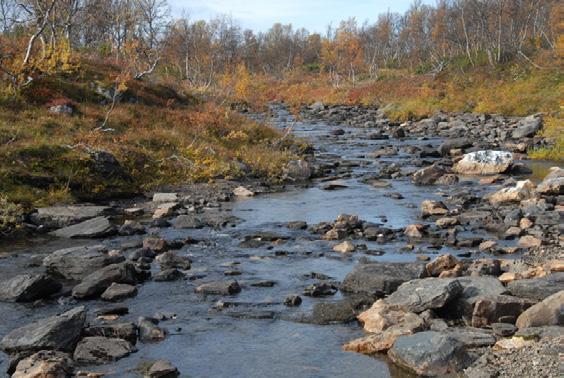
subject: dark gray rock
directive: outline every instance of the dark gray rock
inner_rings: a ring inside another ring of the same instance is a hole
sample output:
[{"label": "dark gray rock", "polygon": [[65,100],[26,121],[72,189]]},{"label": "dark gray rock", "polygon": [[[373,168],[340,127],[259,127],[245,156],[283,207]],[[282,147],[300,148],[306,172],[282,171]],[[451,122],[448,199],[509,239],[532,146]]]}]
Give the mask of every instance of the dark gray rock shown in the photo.
[{"label": "dark gray rock", "polygon": [[353,321],[356,319],[355,308],[351,302],[347,300],[343,300],[336,302],[326,302],[316,303],[313,309],[311,317],[308,322],[322,325],[334,323],[348,323]]},{"label": "dark gray rock", "polygon": [[473,327],[484,327],[492,323],[502,322],[514,322],[520,314],[535,303],[534,301],[507,295],[488,295],[484,296],[479,296],[475,302],[472,317],[471,323]]},{"label": "dark gray rock", "polygon": [[511,324],[505,323],[494,323],[492,324],[491,325],[492,329],[495,334],[502,337],[508,337],[514,335],[517,330],[517,327]]},{"label": "dark gray rock", "polygon": [[112,283],[101,295],[101,299],[108,301],[119,301],[124,299],[133,297],[137,295],[137,287],[129,284]]},{"label": "dark gray rock", "polygon": [[470,365],[472,361],[470,357],[464,348],[464,344],[454,337],[434,331],[427,331],[408,336],[401,336],[395,342],[392,348],[388,351],[388,355],[394,363],[407,369],[419,375],[428,376],[439,376],[458,373]]},{"label": "dark gray rock", "polygon": [[73,288],[72,294],[75,299],[91,299],[99,296],[113,283],[122,283],[132,285],[134,285],[143,280],[140,274],[132,263],[128,262],[110,265],[95,272],[86,277],[82,282]]},{"label": "dark gray rock", "polygon": [[195,289],[196,293],[206,294],[211,295],[233,295],[239,293],[241,289],[237,281],[233,280],[231,281],[226,281],[214,282],[203,284],[199,286]]},{"label": "dark gray rock", "polygon": [[21,302],[31,302],[40,299],[46,298],[60,291],[62,287],[61,283],[44,274],[23,274],[4,281],[0,283],[0,301]]},{"label": "dark gray rock", "polygon": [[133,323],[116,323],[114,324],[110,324],[96,325],[88,327],[83,330],[83,335],[88,337],[89,336],[100,336],[112,338],[117,338],[126,340],[132,344],[135,345],[137,341],[138,334],[138,330],[137,326]]},{"label": "dark gray rock", "polygon": [[484,329],[469,327],[458,327],[454,328],[448,328],[443,332],[457,339],[463,343],[466,348],[476,348],[480,347],[491,346],[495,344],[497,340],[492,331]]},{"label": "dark gray rock", "polygon": [[438,149],[439,153],[444,156],[449,155],[451,150],[456,149],[464,149],[470,147],[472,147],[473,143],[470,139],[466,138],[455,138],[453,139],[448,139],[441,144]]},{"label": "dark gray rock", "polygon": [[404,282],[419,278],[424,277],[425,273],[425,265],[413,263],[371,263],[367,264],[358,264],[345,278],[342,285],[341,290],[346,292],[366,294],[377,297],[382,297],[392,293]]},{"label": "dark gray rock", "polygon": [[557,272],[559,273],[554,273],[545,277],[539,278],[516,280],[508,283],[507,288],[513,295],[518,297],[532,299],[537,301],[541,301],[550,296],[564,289],[564,272]]},{"label": "dark gray rock", "polygon": [[168,251],[157,256],[156,260],[160,265],[161,270],[166,270],[175,268],[185,270],[189,270],[191,266],[191,262],[189,258],[185,256],[181,256],[174,252]]},{"label": "dark gray rock", "polygon": [[167,282],[179,280],[185,278],[185,276],[182,272],[175,268],[171,269],[169,269],[162,271],[158,273],[153,276],[153,280],[157,282]]},{"label": "dark gray rock", "polygon": [[174,378],[178,377],[180,373],[176,367],[172,365],[169,361],[163,360],[158,360],[151,365],[145,376],[147,378]]},{"label": "dark gray rock", "polygon": [[409,312],[420,313],[426,310],[435,309],[440,309],[459,296],[463,292],[463,287],[457,280],[448,278],[426,278],[424,279],[418,279],[403,283],[395,292],[385,299],[388,304],[394,309]]},{"label": "dark gray rock", "polygon": [[161,341],[165,339],[167,334],[166,330],[158,326],[158,319],[147,317],[140,317],[137,324],[139,331],[139,340],[143,342],[156,342]]},{"label": "dark gray rock", "polygon": [[2,339],[1,346],[4,351],[9,354],[13,354],[23,352],[36,352],[42,350],[58,350],[68,352],[72,352],[80,336],[85,321],[86,315],[84,307],[78,307],[59,315],[48,317],[16,329],[12,331]]},{"label": "dark gray rock", "polygon": [[92,245],[88,246],[74,247],[56,251],[47,256],[43,261],[43,264],[49,273],[66,278],[66,279],[79,280],[83,278],[87,275],[108,265],[118,263],[126,259],[122,256],[117,256],[109,255],[106,248],[102,245]]},{"label": "dark gray rock", "polygon": [[50,234],[54,236],[62,238],[100,238],[113,235],[117,232],[116,227],[111,223],[107,217],[98,217],[73,225],[54,231]]},{"label": "dark gray rock", "polygon": [[505,294],[507,291],[506,289],[497,278],[489,276],[490,277],[462,277],[454,279],[459,282],[463,288],[462,293],[454,300],[449,303],[441,312],[448,318],[462,318],[470,324],[475,304],[481,297]]},{"label": "dark gray rock", "polygon": [[94,218],[107,215],[112,215],[115,211],[111,207],[101,206],[55,206],[53,207],[39,208],[36,213],[30,214],[30,222],[36,225],[42,225],[49,229],[60,228],[75,224]]},{"label": "dark gray rock", "polygon": [[125,340],[117,338],[111,338],[96,336],[91,337],[86,337],[79,342],[73,354],[73,359],[77,362],[83,364],[101,364],[116,361],[136,351],[136,349],[132,344]]},{"label": "dark gray rock", "polygon": [[419,185],[434,185],[446,172],[444,169],[436,165],[432,165],[432,166],[424,168],[416,172],[412,176],[412,180],[414,184]]}]

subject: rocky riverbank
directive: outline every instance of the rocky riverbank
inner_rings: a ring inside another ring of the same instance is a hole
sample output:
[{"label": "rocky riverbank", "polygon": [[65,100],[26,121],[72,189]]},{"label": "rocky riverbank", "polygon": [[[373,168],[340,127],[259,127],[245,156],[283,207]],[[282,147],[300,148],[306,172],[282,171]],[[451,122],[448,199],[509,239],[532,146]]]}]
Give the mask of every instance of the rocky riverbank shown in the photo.
[{"label": "rocky riverbank", "polygon": [[[10,359],[1,365],[16,377],[85,375],[170,377],[179,375],[202,376],[204,371],[213,371],[213,375],[263,376],[276,364],[295,376],[370,376],[386,354],[393,365],[383,369],[382,376],[465,374],[470,377],[559,377],[564,276],[561,230],[564,169],[550,167],[539,180],[524,159],[526,149],[546,143],[535,135],[543,126],[540,115],[525,118],[464,114],[439,114],[427,120],[399,125],[388,122],[380,110],[356,107],[328,107],[317,104],[302,111],[306,121],[296,122],[283,108],[273,107],[271,119],[277,127],[293,127],[294,134],[311,140],[315,154],[286,166],[286,186],[270,186],[260,181],[236,182],[225,181],[174,188],[124,202],[37,209],[27,220],[39,242],[3,257],[0,271],[6,278],[0,287],[1,310],[6,316],[1,347]],[[315,341],[320,333],[342,326],[339,336],[325,334],[323,346],[312,349],[298,327]],[[275,331],[293,339],[277,351],[267,351]],[[190,343],[191,352],[201,357],[196,361],[178,351],[196,337],[201,345]],[[226,370],[213,366],[214,349],[222,350]],[[338,351],[341,343],[344,350],[377,357],[372,359]],[[222,349],[220,345],[246,345],[239,351]],[[243,342],[256,324],[258,331],[247,343]],[[256,354],[267,361],[266,366],[250,358]],[[305,364],[317,364],[308,371]]]}]

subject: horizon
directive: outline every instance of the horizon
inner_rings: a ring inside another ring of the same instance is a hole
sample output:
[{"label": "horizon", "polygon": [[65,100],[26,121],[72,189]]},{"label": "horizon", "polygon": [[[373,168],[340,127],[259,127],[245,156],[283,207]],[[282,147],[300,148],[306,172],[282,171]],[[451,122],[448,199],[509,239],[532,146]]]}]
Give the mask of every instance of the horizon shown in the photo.
[{"label": "horizon", "polygon": [[[284,2],[269,0],[246,0],[208,0],[203,5],[201,1],[193,0],[170,0],[171,14],[176,17],[180,17],[185,13],[190,19],[207,21],[221,15],[227,15],[231,17],[244,28],[259,32],[264,32],[271,28],[275,23],[290,24],[296,29],[304,28],[313,33],[324,34],[329,25],[337,26],[340,22],[354,17],[359,24],[376,21],[379,15],[387,12],[398,13],[403,13],[408,10],[413,0],[364,0],[356,1],[352,4],[345,0],[310,0],[306,2],[298,0],[288,0]],[[421,2],[427,5],[434,4],[435,1],[425,0]]]}]

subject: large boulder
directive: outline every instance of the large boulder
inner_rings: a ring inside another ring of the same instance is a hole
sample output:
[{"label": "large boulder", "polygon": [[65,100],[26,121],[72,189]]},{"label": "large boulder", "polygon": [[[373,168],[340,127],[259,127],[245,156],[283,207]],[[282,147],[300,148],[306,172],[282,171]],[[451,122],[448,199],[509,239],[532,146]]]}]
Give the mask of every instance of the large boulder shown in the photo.
[{"label": "large boulder", "polygon": [[479,151],[466,154],[464,156],[461,160],[456,163],[453,169],[457,173],[467,175],[492,175],[506,172],[510,167],[513,161],[511,152],[486,150],[487,151]]},{"label": "large boulder", "polygon": [[54,279],[44,274],[23,274],[4,281],[0,283],[0,301],[21,302],[31,302],[40,299],[46,298],[60,291],[62,287],[62,284]]},{"label": "large boulder", "polygon": [[564,290],[545,298],[542,302],[536,304],[525,311],[517,318],[516,325],[519,328],[550,326],[564,326]]},{"label": "large boulder", "polygon": [[56,251],[50,254],[43,260],[43,264],[47,269],[47,271],[55,275],[74,280],[79,280],[83,278],[87,275],[108,265],[118,263],[126,259],[122,256],[109,255],[107,249],[102,245],[92,245],[86,246],[68,248]]},{"label": "large boulder", "polygon": [[69,354],[59,351],[43,350],[19,361],[14,372],[11,377],[14,378],[62,378],[71,377],[73,372],[73,362]]},{"label": "large boulder", "polygon": [[86,312],[84,307],[78,307],[64,313],[46,318],[37,321],[16,329],[7,334],[2,340],[0,344],[3,350],[9,354],[14,354],[22,352],[36,352],[42,350],[58,350],[66,352],[72,352],[77,343],[82,331],[86,316]]},{"label": "large boulder", "polygon": [[77,362],[83,364],[102,364],[115,361],[127,356],[137,350],[132,344],[125,340],[117,338],[109,338],[97,336],[93,337],[86,337],[79,342],[73,354],[73,359]]},{"label": "large boulder", "polygon": [[508,283],[507,288],[511,293],[513,295],[518,297],[541,301],[550,296],[563,290],[564,290],[564,272],[556,272],[545,277],[528,279],[516,280]]},{"label": "large boulder", "polygon": [[80,283],[73,288],[72,296],[77,299],[90,299],[98,297],[103,293],[114,283],[134,285],[141,281],[145,278],[135,267],[132,263],[128,262],[117,264],[113,264],[105,267],[89,275]]},{"label": "large boulder", "polygon": [[549,169],[549,173],[538,186],[536,190],[539,193],[545,195],[560,195],[564,194],[564,169],[559,167],[553,167]]},{"label": "large boulder", "polygon": [[439,376],[458,373],[470,365],[472,360],[466,351],[462,342],[451,336],[433,331],[427,331],[408,336],[401,336],[395,342],[392,348],[388,351],[388,355],[394,363],[407,369],[419,375],[428,376]]},{"label": "large boulder", "polygon": [[424,277],[425,273],[425,267],[423,264],[411,263],[371,263],[369,264],[358,264],[345,278],[342,284],[341,290],[346,292],[367,294],[376,297],[381,297],[391,294],[404,282],[419,278]]},{"label": "large boulder", "polygon": [[425,278],[423,279],[418,279],[403,283],[395,292],[385,299],[386,303],[393,309],[409,312],[420,313],[426,310],[443,308],[447,304],[459,296],[462,292],[463,288],[457,280],[446,278]]},{"label": "large boulder", "polygon": [[100,238],[113,235],[113,234],[117,233],[117,229],[110,221],[108,217],[96,217],[83,222],[62,228],[52,232],[51,235],[62,238]]},{"label": "large boulder", "polygon": [[49,229],[66,227],[75,224],[94,218],[107,215],[111,215],[114,211],[111,207],[101,206],[56,206],[52,207],[39,208],[36,212],[30,215],[30,221],[36,225],[41,225]]}]

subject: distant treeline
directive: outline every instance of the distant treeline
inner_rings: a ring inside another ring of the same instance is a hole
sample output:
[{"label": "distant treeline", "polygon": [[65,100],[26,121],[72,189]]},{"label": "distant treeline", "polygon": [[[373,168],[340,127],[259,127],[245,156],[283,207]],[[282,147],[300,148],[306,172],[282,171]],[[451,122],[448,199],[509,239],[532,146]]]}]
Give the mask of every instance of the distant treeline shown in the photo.
[{"label": "distant treeline", "polygon": [[291,25],[275,24],[266,33],[246,30],[230,17],[221,16],[209,21],[192,20],[187,16],[173,19],[166,0],[0,0],[0,78],[22,86],[40,72],[64,69],[68,66],[71,53],[77,52],[123,64],[132,76],[139,78],[157,70],[199,87],[216,83],[220,75],[236,73],[243,66],[248,72],[279,76],[294,69],[328,74],[333,83],[377,77],[381,68],[405,68],[418,72],[439,72],[451,63],[468,66],[483,65],[495,66],[515,58],[534,65],[532,57],[538,50],[558,51],[562,6],[556,0],[440,0],[432,7],[416,0],[404,14],[388,13],[379,15],[376,22],[359,24],[354,18],[344,21],[337,26],[329,26],[323,35],[309,32],[305,29],[294,29]]}]

